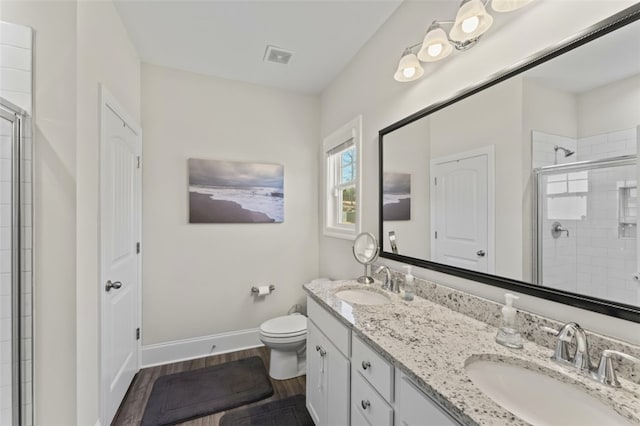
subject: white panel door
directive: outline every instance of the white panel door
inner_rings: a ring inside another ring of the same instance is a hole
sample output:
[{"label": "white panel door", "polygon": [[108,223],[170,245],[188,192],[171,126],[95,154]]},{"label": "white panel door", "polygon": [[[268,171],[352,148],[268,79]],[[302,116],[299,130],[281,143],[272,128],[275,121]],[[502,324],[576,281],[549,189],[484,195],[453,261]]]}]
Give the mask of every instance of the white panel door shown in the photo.
[{"label": "white panel door", "polygon": [[102,294],[102,376],[104,415],[105,424],[110,424],[138,368],[138,352],[137,329],[139,325],[139,257],[137,247],[140,226],[139,155],[139,135],[106,103],[103,107],[103,131],[101,143],[101,235],[102,279],[100,290]]},{"label": "white panel door", "polygon": [[489,202],[488,155],[478,155],[471,157],[435,164],[432,170],[434,191],[432,211],[435,226],[432,238],[434,249],[432,255],[435,262],[481,272],[489,272],[489,260],[493,255],[489,250],[488,238]]}]

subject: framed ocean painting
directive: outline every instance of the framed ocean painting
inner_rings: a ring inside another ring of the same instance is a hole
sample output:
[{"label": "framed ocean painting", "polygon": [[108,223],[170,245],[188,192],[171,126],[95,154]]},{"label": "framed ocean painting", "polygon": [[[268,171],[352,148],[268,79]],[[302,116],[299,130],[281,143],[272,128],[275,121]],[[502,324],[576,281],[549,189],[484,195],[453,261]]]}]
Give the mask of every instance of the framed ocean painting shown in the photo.
[{"label": "framed ocean painting", "polygon": [[276,164],[256,163],[195,159],[188,159],[189,203],[189,223],[281,223],[284,219],[284,166]]},{"label": "framed ocean painting", "polygon": [[405,221],[411,219],[411,175],[404,173],[391,173],[385,172],[383,175],[383,221]]}]

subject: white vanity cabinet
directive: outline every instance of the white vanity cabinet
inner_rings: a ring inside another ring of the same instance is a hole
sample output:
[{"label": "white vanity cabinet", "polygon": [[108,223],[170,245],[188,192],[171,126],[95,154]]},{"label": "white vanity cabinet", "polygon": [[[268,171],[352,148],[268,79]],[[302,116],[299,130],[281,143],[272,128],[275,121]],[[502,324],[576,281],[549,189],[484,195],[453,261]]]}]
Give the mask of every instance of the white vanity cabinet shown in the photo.
[{"label": "white vanity cabinet", "polygon": [[351,334],[350,330],[309,298],[308,303],[309,320],[307,324],[307,355],[306,402],[307,408],[314,422],[318,426],[349,425],[350,362],[348,358]]},{"label": "white vanity cabinet", "polygon": [[316,426],[455,426],[459,425],[442,408],[426,395],[403,373],[369,346],[347,327],[316,302],[308,296],[306,406]]}]

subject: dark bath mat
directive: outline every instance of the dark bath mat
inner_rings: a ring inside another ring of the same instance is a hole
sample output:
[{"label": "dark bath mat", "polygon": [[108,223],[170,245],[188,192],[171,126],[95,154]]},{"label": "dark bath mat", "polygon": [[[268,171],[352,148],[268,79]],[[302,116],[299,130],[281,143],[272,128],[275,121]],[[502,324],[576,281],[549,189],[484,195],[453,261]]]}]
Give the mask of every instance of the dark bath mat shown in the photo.
[{"label": "dark bath mat", "polygon": [[155,382],[143,416],[142,426],[152,426],[171,425],[233,408],[266,398],[273,394],[273,389],[261,358],[257,357],[252,357],[205,368],[178,373],[159,377]]},{"label": "dark bath mat", "polygon": [[292,397],[263,404],[247,408],[224,414],[220,421],[219,426],[315,426],[306,408],[304,395],[297,395]]}]

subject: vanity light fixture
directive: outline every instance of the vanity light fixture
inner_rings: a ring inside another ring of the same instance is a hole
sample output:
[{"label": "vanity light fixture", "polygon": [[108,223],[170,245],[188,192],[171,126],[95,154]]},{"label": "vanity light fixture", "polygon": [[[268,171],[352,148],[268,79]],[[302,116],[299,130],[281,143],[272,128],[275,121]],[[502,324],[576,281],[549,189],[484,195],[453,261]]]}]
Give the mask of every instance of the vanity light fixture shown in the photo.
[{"label": "vanity light fixture", "polygon": [[[425,73],[419,62],[433,62],[441,60],[449,56],[454,49],[461,51],[467,50],[475,45],[483,34],[487,32],[493,23],[493,17],[487,13],[486,6],[490,1],[494,12],[510,12],[525,6],[533,0],[462,0],[454,21],[439,20],[433,21],[427,30],[423,41],[408,47],[404,50],[394,77],[395,81],[404,82],[415,81]],[[452,25],[448,35],[444,29],[443,25]],[[415,48],[419,48],[417,55],[413,52]]]},{"label": "vanity light fixture", "polygon": [[418,46],[411,46],[404,51],[399,63],[398,68],[394,76],[395,80],[402,82],[407,82],[417,80],[424,74],[424,70],[421,65],[416,55],[410,50]]},{"label": "vanity light fixture", "polygon": [[476,40],[490,28],[493,22],[493,17],[486,12],[485,5],[479,0],[464,0],[458,10],[454,24],[450,31],[449,36],[451,40],[463,43],[475,39]]},{"label": "vanity light fixture", "polygon": [[434,62],[445,58],[451,54],[453,47],[449,41],[446,33],[439,23],[433,22],[428,29],[423,41],[422,46],[417,56],[420,61],[427,62]]}]

